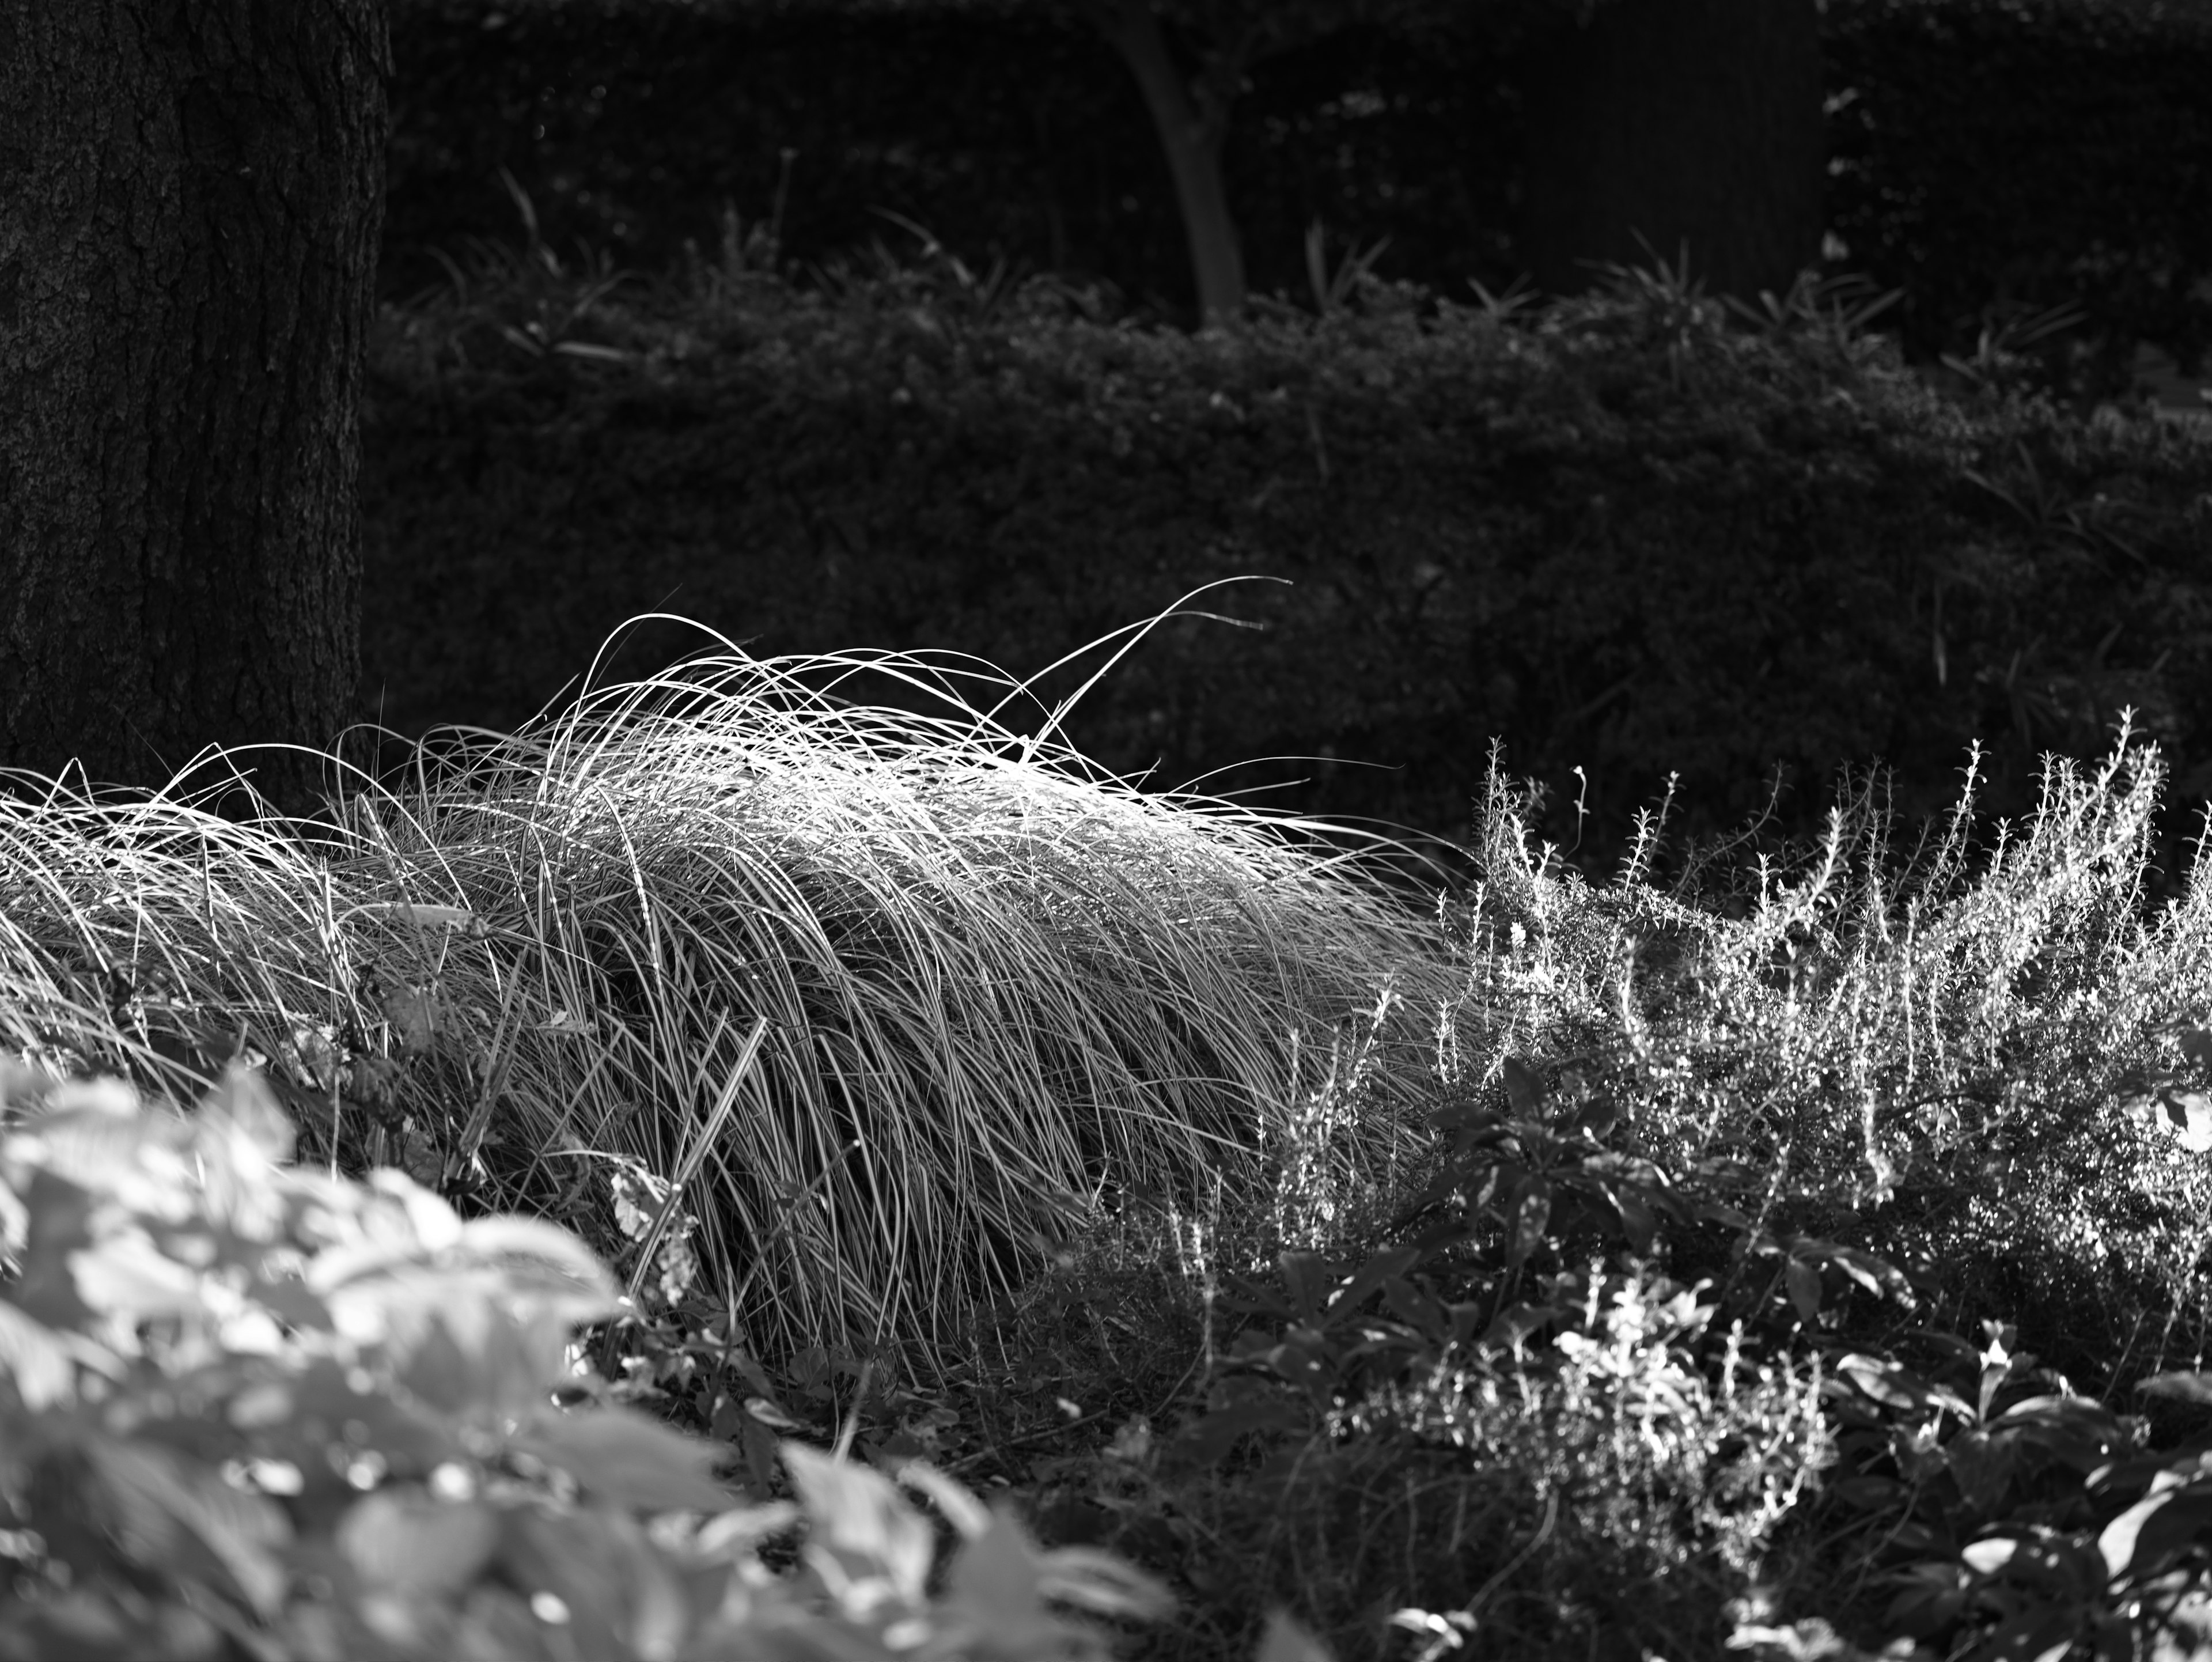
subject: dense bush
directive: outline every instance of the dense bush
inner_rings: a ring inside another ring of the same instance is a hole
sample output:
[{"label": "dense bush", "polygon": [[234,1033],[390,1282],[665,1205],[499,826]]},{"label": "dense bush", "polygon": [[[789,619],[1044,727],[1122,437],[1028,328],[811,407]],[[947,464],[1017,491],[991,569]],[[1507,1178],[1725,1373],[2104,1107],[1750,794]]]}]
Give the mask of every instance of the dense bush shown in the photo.
[{"label": "dense bush", "polygon": [[[2185,433],[2116,417],[2085,429],[2004,386],[2023,366],[1989,354],[1971,407],[1937,395],[1809,289],[1752,328],[1662,275],[1620,275],[1609,294],[1520,317],[1456,307],[1378,284],[1320,322],[1285,313],[1196,338],[1091,321],[1064,288],[993,286],[953,260],[852,281],[835,303],[746,270],[738,252],[680,295],[624,306],[524,262],[479,293],[385,320],[368,430],[367,661],[372,712],[405,731],[442,719],[511,726],[538,708],[625,616],[666,606],[763,654],[926,642],[1030,673],[1220,579],[1286,578],[1218,590],[1136,648],[1068,718],[1077,745],[1119,770],[1160,764],[1160,784],[1267,756],[1336,756],[1399,773],[1321,764],[1296,805],[1459,831],[1491,738],[1504,737],[1514,764],[1565,790],[1544,828],[1606,857],[1674,772],[1689,830],[1710,830],[1761,807],[1778,764],[1802,784],[1788,823],[1808,827],[1836,767],[1879,758],[1898,767],[1905,807],[1944,801],[1970,736],[2004,740],[1990,801],[2018,812],[2042,747],[2094,752],[2123,703],[2188,770],[2199,758],[2184,715],[2208,671],[2197,574],[2212,511],[2206,447]],[[1027,728],[1084,679],[1079,667],[1044,683]],[[679,642],[642,637],[620,667],[649,669]],[[1313,771],[1287,763],[1214,781],[1243,788]]]}]

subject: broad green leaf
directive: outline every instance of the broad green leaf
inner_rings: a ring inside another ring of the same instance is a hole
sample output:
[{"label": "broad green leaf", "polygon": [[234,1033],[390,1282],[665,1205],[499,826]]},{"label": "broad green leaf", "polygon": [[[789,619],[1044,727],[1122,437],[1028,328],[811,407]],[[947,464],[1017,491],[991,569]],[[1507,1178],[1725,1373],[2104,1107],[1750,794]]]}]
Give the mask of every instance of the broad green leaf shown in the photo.
[{"label": "broad green leaf", "polygon": [[181,1140],[184,1127],[173,1116],[157,1117],[144,1111],[134,1090],[120,1081],[103,1078],[59,1086],[50,1097],[47,1110],[23,1131],[41,1150],[40,1167],[58,1178],[97,1192],[107,1192],[112,1185],[136,1174],[143,1155]]},{"label": "broad green leaf", "polygon": [[95,1246],[70,1253],[69,1262],[78,1294],[89,1308],[132,1324],[167,1317],[191,1316],[204,1312],[205,1288],[201,1271],[163,1255],[143,1230],[134,1227],[109,1236]]},{"label": "broad green leaf", "polygon": [[1948,1409],[1966,1420],[1975,1417],[1966,1402],[1947,1388],[1932,1386],[1904,1365],[1871,1355],[1854,1352],[1838,1361],[1835,1370],[1866,1396],[1890,1408],[1900,1409]]},{"label": "broad green leaf", "polygon": [[[2095,1636],[2093,1652],[2098,1662],[2136,1662],[2136,1622],[2126,1611],[2106,1609],[2094,1615]],[[2208,1648],[2199,1609],[2200,1622],[2192,1634],[2179,1622],[2168,1621],[2183,1641],[2181,1646],[2170,1650],[2163,1644],[2151,1652],[2157,1662],[2181,1662],[2181,1658],[2203,1654]]]},{"label": "broad green leaf", "polygon": [[492,1422],[526,1420],[539,1409],[563,1374],[563,1352],[572,1326],[562,1317],[526,1310],[520,1314],[504,1306],[497,1294],[498,1276],[478,1274],[467,1276],[422,1275],[407,1278],[408,1304],[393,1306],[389,1346],[401,1382],[421,1399],[447,1413]]},{"label": "broad green leaf", "polygon": [[0,1373],[11,1378],[26,1408],[34,1414],[75,1398],[75,1365],[82,1362],[112,1377],[120,1377],[124,1365],[103,1347],[77,1333],[51,1329],[11,1303],[0,1299]]},{"label": "broad green leaf", "polygon": [[2202,1090],[2168,1089],[2160,1091],[2157,1099],[2168,1129],[2184,1149],[2198,1154],[2212,1152],[2212,1095]]},{"label": "broad green leaf", "polygon": [[1043,1606],[1038,1586],[1039,1568],[1036,1553],[1017,1520],[1002,1511],[993,1511],[988,1526],[975,1538],[964,1543],[948,1571],[947,1586],[954,1597],[1000,1618],[1018,1623],[1042,1614]]},{"label": "broad green leaf", "polygon": [[2185,1053],[2201,1073],[2212,1073],[2212,1032],[2193,1027],[2185,1027],[2178,1033],[2179,1042]]},{"label": "broad green leaf", "polygon": [[2140,1581],[2159,1574],[2175,1554],[2197,1543],[2212,1521],[2212,1492],[2199,1488],[2173,1488],[2148,1496],[2113,1519],[2099,1535],[2098,1545],[2111,1578],[2130,1575]]},{"label": "broad green leaf", "polygon": [[692,1511],[718,1513],[730,1508],[736,1499],[709,1471],[721,1450],[617,1406],[543,1417],[512,1440],[512,1446],[570,1474],[586,1491],[611,1504],[652,1513]]},{"label": "broad green leaf", "polygon": [[567,1607],[568,1653],[595,1661],[634,1654],[641,1616],[650,1631],[665,1632],[670,1574],[636,1524],[626,1515],[605,1511],[555,1513],[522,1507],[508,1513],[497,1563],[507,1580],[526,1592],[550,1592]]},{"label": "broad green leaf", "polygon": [[289,1577],[279,1554],[292,1537],[284,1512],[265,1498],[230,1487],[216,1472],[169,1450],[149,1443],[91,1440],[82,1445],[86,1457],[115,1504],[126,1549],[139,1563],[157,1572],[187,1578],[215,1571],[264,1621],[273,1616],[284,1602]]},{"label": "broad green leaf", "polygon": [[1329,1276],[1328,1262],[1320,1253],[1287,1250],[1279,1257],[1279,1269],[1285,1288],[1291,1298],[1293,1314],[1308,1322],[1317,1318],[1328,1296]]},{"label": "broad green leaf", "polygon": [[2115,1416],[2100,1404],[2087,1398],[2042,1396],[2019,1401],[1996,1417],[1993,1427],[2012,1432],[2021,1440],[2046,1450],[2061,1461],[2085,1475],[2107,1462],[2126,1443],[2126,1434]]},{"label": "broad green leaf", "polygon": [[[946,1615],[955,1615],[957,1625],[947,1625],[946,1642],[964,1629],[975,1637],[959,1648],[962,1655],[1024,1662],[1035,1657],[1081,1655],[1095,1648],[1082,1642],[1083,1632],[1052,1612],[1047,1601],[1053,1598],[1102,1609],[1097,1597],[1103,1591],[1085,1574],[1050,1568],[1012,1513],[998,1507],[982,1535],[963,1545],[948,1574]],[[1130,1613],[1123,1602],[1109,1598],[1106,1603],[1122,1613]]]},{"label": "broad green leaf", "polygon": [[291,1381],[296,1409],[287,1428],[293,1434],[314,1440],[332,1457],[373,1454],[385,1463],[394,1478],[422,1476],[447,1460],[466,1458],[456,1427],[447,1419],[417,1411],[373,1382],[355,1377],[350,1370],[334,1359],[318,1357]]},{"label": "broad green leaf", "polygon": [[[381,1324],[362,1315],[379,1304],[387,1290],[370,1284],[365,1294],[358,1291],[363,1285],[420,1263],[424,1255],[415,1242],[386,1239],[349,1239],[324,1248],[309,1261],[303,1270],[303,1282],[311,1292],[325,1300],[347,1336],[362,1342],[374,1342]],[[342,1324],[350,1318],[372,1320],[372,1331],[355,1334]]]},{"label": "broad green leaf", "polygon": [[[413,1397],[434,1412],[456,1416],[495,1409],[495,1383],[489,1355],[489,1330],[496,1315],[477,1300],[448,1300],[442,1294],[438,1277],[412,1275],[381,1304],[388,1323],[386,1342],[396,1367],[396,1379]],[[333,1305],[343,1309],[346,1296],[342,1294]]]},{"label": "broad green leaf", "polygon": [[673,1662],[693,1629],[695,1601],[686,1580],[662,1554],[639,1537],[629,1613],[629,1636],[632,1648],[643,1662]]},{"label": "broad green leaf", "polygon": [[1547,1180],[1533,1175],[1524,1178],[1518,1186],[1511,1212],[1512,1231],[1508,1248],[1508,1265],[1518,1269],[1543,1241],[1551,1211],[1553,1196],[1552,1185]]},{"label": "broad green leaf", "polygon": [[1546,1098],[1546,1091],[1540,1075],[1520,1058],[1508,1056],[1503,1062],[1503,1072],[1510,1101],[1516,1116],[1524,1119],[1533,1119],[1540,1114]]},{"label": "broad green leaf", "polygon": [[536,1301],[525,1300],[520,1311],[495,1304],[488,1328],[484,1355],[490,1381],[489,1406],[501,1417],[524,1422],[546,1403],[552,1390],[568,1376],[567,1352],[575,1327],[565,1313],[536,1307]]},{"label": "broad green leaf", "polygon": [[831,1457],[802,1444],[787,1441],[781,1452],[811,1525],[806,1549],[809,1560],[842,1599],[860,1597],[874,1587],[884,1588],[910,1610],[921,1608],[935,1546],[931,1525],[900,1495],[892,1482],[870,1468]]},{"label": "broad green leaf", "polygon": [[1816,1265],[1793,1256],[1785,1262],[1784,1273],[1788,1294],[1801,1319],[1808,1326],[1815,1322],[1821,1308],[1822,1291],[1820,1273]]},{"label": "broad green leaf", "polygon": [[1607,1190],[1619,1214],[1625,1239],[1632,1251],[1639,1257],[1650,1257],[1656,1242],[1657,1225],[1654,1210],[1644,1199],[1624,1184],[1609,1186]]},{"label": "broad green leaf", "polygon": [[1848,1277],[1877,1297],[1882,1296],[1886,1289],[1893,1289],[1909,1300],[1909,1288],[1899,1270],[1880,1257],[1859,1249],[1829,1242],[1821,1242],[1826,1261],[1841,1269]]},{"label": "broad green leaf", "polygon": [[516,1291],[580,1294],[586,1302],[575,1319],[584,1322],[611,1312],[620,1290],[611,1273],[585,1244],[570,1232],[539,1220],[514,1216],[495,1216],[472,1220],[462,1227],[459,1243],[463,1250],[489,1260],[496,1260],[514,1275]]},{"label": "broad green leaf", "polygon": [[1395,1278],[1384,1283],[1384,1300],[1390,1312],[1424,1338],[1437,1342],[1444,1341],[1451,1334],[1450,1313],[1442,1300],[1433,1293],[1417,1283]]},{"label": "broad green leaf", "polygon": [[1249,1401],[1208,1413],[1179,1429],[1172,1443],[1177,1455],[1204,1468],[1217,1464],[1244,1435],[1269,1432],[1304,1430],[1309,1423],[1308,1412],[1293,1403],[1278,1397]]},{"label": "broad green leaf", "polygon": [[455,1628],[452,1655],[474,1662],[507,1662],[508,1659],[529,1659],[545,1655],[550,1635],[524,1595],[507,1586],[481,1586],[470,1593]]},{"label": "broad green leaf", "polygon": [[1378,1251],[1331,1297],[1328,1316],[1331,1324],[1355,1313],[1369,1295],[1377,1288],[1395,1282],[1420,1262],[1421,1255],[1417,1247],[1401,1246]]},{"label": "broad green leaf", "polygon": [[1624,1117],[1624,1111],[1617,1101],[1608,1097],[1595,1099],[1583,1106],[1570,1117],[1567,1129],[1579,1133],[1595,1141],[1601,1142],[1610,1135]]},{"label": "broad green leaf", "polygon": [[1090,1545],[1069,1545],[1046,1551],[1038,1555],[1039,1587],[1046,1598],[1100,1615],[1121,1619],[1149,1621],[1163,1618],[1175,1609],[1176,1598],[1164,1585],[1117,1555]]},{"label": "broad green leaf", "polygon": [[2010,1438],[1996,1436],[1978,1427],[1967,1427],[1956,1433],[1944,1446],[1948,1464],[1967,1505],[1985,1514],[1995,1513],[2010,1486],[2016,1461]]},{"label": "broad green leaf", "polygon": [[[898,1480],[921,1488],[965,1540],[975,1540],[992,1526],[992,1513],[963,1486],[921,1459],[905,1462],[894,1475]],[[1125,1450],[1133,1427],[1126,1425],[1115,1441]],[[1133,1428],[1145,1439],[1150,1440],[1149,1428],[1139,1425]],[[1119,1458],[1135,1458],[1124,1452]]]},{"label": "broad green leaf", "polygon": [[1841,1479],[1828,1485],[1828,1493],[1844,1504],[1859,1510],[1877,1510],[1888,1507],[1905,1492],[1905,1486],[1894,1478],[1877,1476],[1859,1476]]},{"label": "broad green leaf", "polygon": [[1929,1638],[1954,1622],[1966,1604],[1972,1580],[1953,1564],[1924,1561],[1906,1566],[1898,1575],[1905,1585],[1887,1606],[1885,1621],[1892,1629],[1913,1638]]},{"label": "broad green leaf", "polygon": [[332,1326],[329,1306],[295,1275],[279,1275],[275,1276],[258,1275],[249,1289],[251,1295],[275,1318],[295,1330],[328,1333]]},{"label": "broad green leaf", "polygon": [[2013,1611],[1993,1630],[1984,1643],[1969,1653],[1975,1662],[2061,1662],[2075,1647],[2083,1612],[2071,1604],[2035,1604]]},{"label": "broad green leaf", "polygon": [[1517,1304],[1502,1312],[1489,1325],[1479,1341],[1483,1347],[1510,1348],[1558,1318],[1561,1312],[1554,1306]]},{"label": "broad green leaf", "polygon": [[787,1531],[800,1520],[800,1508],[788,1501],[776,1501],[731,1510],[705,1522],[693,1539],[693,1549],[702,1560],[728,1559],[739,1562],[755,1552],[760,1542]]},{"label": "broad green leaf", "polygon": [[263,1181],[291,1158],[296,1138],[295,1129],[255,1070],[234,1063],[195,1110],[193,1120],[204,1165],[211,1153],[219,1155],[225,1173],[238,1179]]},{"label": "broad green leaf", "polygon": [[370,1173],[366,1184],[374,1198],[386,1203],[362,1208],[363,1227],[395,1244],[404,1242],[424,1252],[441,1252],[456,1245],[462,1238],[464,1224],[447,1202],[402,1172],[383,1167]]},{"label": "broad green leaf", "polygon": [[1268,1612],[1255,1662],[1335,1662],[1331,1651],[1281,1608],[1273,1608]]},{"label": "broad green leaf", "polygon": [[412,1486],[392,1485],[354,1501],[338,1523],[332,1539],[339,1553],[368,1586],[411,1600],[447,1598],[464,1592],[476,1582],[500,1545],[502,1527],[500,1514],[479,1501],[445,1501]]},{"label": "broad green leaf", "polygon": [[2139,1383],[2136,1388],[2143,1394],[2199,1404],[2212,1404],[2212,1373],[2199,1372],[2175,1372],[2159,1374]]}]

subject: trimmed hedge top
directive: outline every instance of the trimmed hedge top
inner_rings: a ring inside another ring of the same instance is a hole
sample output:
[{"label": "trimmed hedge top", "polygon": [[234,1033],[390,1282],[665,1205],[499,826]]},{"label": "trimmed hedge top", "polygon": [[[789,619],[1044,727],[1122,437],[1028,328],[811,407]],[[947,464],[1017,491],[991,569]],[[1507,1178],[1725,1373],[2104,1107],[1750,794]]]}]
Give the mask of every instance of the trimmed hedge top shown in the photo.
[{"label": "trimmed hedge top", "polygon": [[[805,294],[732,263],[635,296],[561,288],[541,261],[475,295],[384,320],[370,423],[371,670],[386,678],[386,721],[407,731],[441,719],[511,725],[538,708],[627,616],[675,610],[768,653],[927,643],[1036,670],[1224,576],[1284,577],[1212,597],[1243,629],[1190,618],[1160,626],[1069,718],[1073,741],[1110,766],[1187,775],[1287,751],[1403,767],[1382,789],[1328,766],[1301,807],[1389,814],[1446,835],[1458,827],[1490,737],[1506,736],[1516,771],[1593,781],[1590,832],[1615,836],[1673,771],[1696,819],[1714,827],[1759,807],[1778,764],[1816,786],[1843,763],[1883,758],[1940,803],[1972,739],[2013,734],[2023,792],[2039,747],[2097,749],[2120,702],[2190,762],[2185,710],[2206,666],[2195,573],[2212,540],[2212,449],[2187,431],[2113,411],[2086,424],[2027,392],[2035,366],[1992,350],[1970,399],[1941,394],[1864,328],[1863,295],[1809,283],[1752,327],[1666,273],[1619,273],[1607,293],[1536,311],[1462,307],[1369,280],[1353,305],[1317,320],[1279,308],[1241,326],[1190,337],[1109,322],[1096,296],[1053,283],[994,286],[940,253],[933,265],[848,278],[839,295]],[[637,640],[617,668],[653,669],[678,648],[669,636]]]}]

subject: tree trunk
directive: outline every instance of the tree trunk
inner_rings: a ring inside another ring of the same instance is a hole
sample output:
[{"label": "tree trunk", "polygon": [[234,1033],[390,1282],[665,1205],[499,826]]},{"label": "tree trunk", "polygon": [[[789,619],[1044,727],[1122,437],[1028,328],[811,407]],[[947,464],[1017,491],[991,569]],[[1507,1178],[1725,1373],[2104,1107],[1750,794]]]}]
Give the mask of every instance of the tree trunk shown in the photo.
[{"label": "tree trunk", "polygon": [[1208,324],[1242,315],[1247,296],[1244,268],[1221,164],[1231,109],[1243,65],[1234,55],[1207,67],[1206,72],[1187,81],[1176,64],[1149,0],[1087,0],[1082,10],[1122,57],[1139,85],[1169,163],[1190,254],[1201,320]]},{"label": "tree trunk", "polygon": [[1528,143],[1521,255],[1538,287],[1554,294],[1582,292],[1598,279],[1584,261],[1649,265],[1653,253],[1674,265],[1686,240],[1692,269],[1712,291],[1750,297],[1763,289],[1781,291],[1820,255],[1826,158],[1817,0],[1621,0],[1596,9],[1585,25],[1559,24],[1531,45],[1522,66]]},{"label": "tree trunk", "polygon": [[[0,764],[57,775],[74,758],[92,782],[159,786],[207,745],[331,744],[352,715],[359,653],[359,411],[382,202],[389,58],[384,0],[0,0]],[[298,808],[321,773],[313,760],[266,752],[240,759],[275,801]]]}]

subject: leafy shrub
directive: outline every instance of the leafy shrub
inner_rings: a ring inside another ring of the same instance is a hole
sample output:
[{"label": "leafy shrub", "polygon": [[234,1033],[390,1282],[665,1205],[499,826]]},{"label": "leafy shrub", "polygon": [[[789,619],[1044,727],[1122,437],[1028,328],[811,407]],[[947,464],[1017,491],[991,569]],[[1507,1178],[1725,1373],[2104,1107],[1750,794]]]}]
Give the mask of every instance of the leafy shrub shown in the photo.
[{"label": "leafy shrub", "polygon": [[[1124,1541],[1151,1539],[1195,1586],[1227,1580],[1281,1600],[1350,1659],[1394,1655],[1410,1631],[1430,1661],[1465,1647],[1527,1658],[1746,1652],[1764,1660],[2181,1655],[2204,1639],[2208,1558],[2201,1265],[2212,1034],[2172,1013],[2203,1008],[2203,891],[2145,922],[2110,872],[2139,864],[2151,764],[2118,793],[2118,758],[2093,782],[2054,767],[2034,831],[1963,885],[1959,821],[1915,881],[1846,891],[1839,837],[1796,882],[1765,883],[1744,917],[1699,916],[1631,880],[1600,893],[1527,857],[1505,798],[1490,798],[1489,880],[1469,909],[1468,999],[1496,1023],[1482,1070],[1445,1066],[1437,1164],[1379,1240],[1283,1248],[1271,1263],[1208,1278],[1206,1308],[1237,1330],[1205,1351],[1202,1407],[1157,1443],[1125,1431],[1098,1480]],[[1255,1625],[1217,1607],[1210,1627],[1163,1629],[1158,1658],[1219,1654]],[[2181,1064],[2140,1065],[2172,1040]]]},{"label": "leafy shrub", "polygon": [[[581,1244],[552,1224],[507,1216],[462,1221],[436,1196],[388,1170],[360,1184],[287,1168],[291,1128],[250,1074],[234,1073],[191,1117],[149,1109],[113,1080],[64,1084],[11,1062],[5,1069],[0,1202],[9,1278],[0,1296],[0,1657],[595,1658],[1103,1656],[1101,1635],[1054,1611],[1062,1604],[1127,1617],[1158,1609],[1151,1583],[1097,1551],[1036,1552],[1018,1521],[923,1467],[905,1469],[964,1543],[936,1580],[937,1530],[883,1474],[793,1443],[781,1450],[798,1502],[741,1496],[710,1475],[715,1452],[605,1397],[606,1385],[574,1361],[574,1330],[619,1307],[614,1283]],[[759,1549],[802,1520],[808,1526],[799,1574],[772,1574]]]}]

